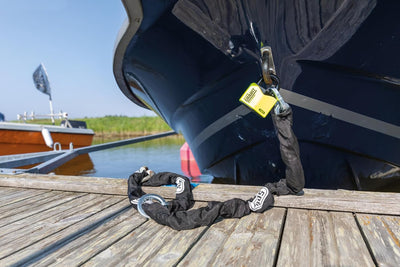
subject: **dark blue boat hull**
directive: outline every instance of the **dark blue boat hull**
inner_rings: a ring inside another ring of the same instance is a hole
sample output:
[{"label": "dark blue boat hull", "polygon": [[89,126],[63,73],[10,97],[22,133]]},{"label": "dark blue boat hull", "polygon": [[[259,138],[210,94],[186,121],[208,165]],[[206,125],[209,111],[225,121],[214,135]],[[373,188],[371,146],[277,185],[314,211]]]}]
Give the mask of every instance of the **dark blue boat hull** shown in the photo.
[{"label": "dark blue boat hull", "polygon": [[[325,17],[320,13],[320,29],[306,34],[309,40],[296,41],[303,46],[297,49],[290,35],[295,29],[285,28],[281,31],[261,30],[264,45],[271,45],[278,74],[281,78],[282,94],[292,107],[294,116],[294,131],[299,141],[302,162],[306,178],[306,187],[323,188],[339,188],[369,190],[399,190],[400,156],[400,114],[398,104],[400,97],[400,54],[397,50],[400,45],[400,21],[397,14],[400,6],[396,1],[371,1],[363,6],[346,1],[336,1],[337,6]],[[219,47],[187,25],[172,13],[176,1],[136,1],[123,1],[131,19],[130,27],[118,42],[114,62],[114,73],[121,89],[127,97],[139,105],[153,109],[176,131],[182,133],[192,150],[202,172],[233,183],[259,185],[284,177],[284,165],[280,158],[279,145],[270,116],[264,119],[240,104],[238,100],[250,83],[259,81],[261,74],[260,65],[253,59],[245,55],[237,58],[231,57]],[[334,25],[329,21],[344,14],[344,18],[356,16],[346,14],[346,8],[360,8],[357,14],[360,18],[348,26],[350,32],[326,33]],[[240,46],[255,50],[247,32],[240,37]],[[280,1],[254,1],[264,8]],[[324,34],[328,36],[338,36],[338,43],[334,45],[335,39],[319,41]],[[287,40],[285,50],[279,41],[264,42],[283,39],[282,34]],[[241,7],[248,11],[256,7]],[[330,8],[320,7],[321,11]]]}]

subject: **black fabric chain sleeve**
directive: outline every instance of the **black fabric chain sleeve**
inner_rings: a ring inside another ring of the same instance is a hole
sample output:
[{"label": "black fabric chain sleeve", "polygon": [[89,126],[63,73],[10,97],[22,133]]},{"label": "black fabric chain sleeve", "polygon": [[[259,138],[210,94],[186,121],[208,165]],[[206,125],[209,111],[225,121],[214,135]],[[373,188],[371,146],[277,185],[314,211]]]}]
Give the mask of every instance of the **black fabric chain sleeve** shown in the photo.
[{"label": "black fabric chain sleeve", "polygon": [[212,201],[205,207],[189,210],[194,205],[194,201],[189,178],[175,173],[167,172],[158,173],[152,176],[148,181],[141,183],[141,180],[147,175],[145,171],[141,173],[137,172],[131,175],[128,180],[128,197],[133,207],[137,210],[137,200],[146,193],[141,190],[141,185],[148,186],[158,186],[172,184],[176,184],[177,186],[175,199],[169,202],[166,207],[161,204],[156,202],[150,204],[145,202],[142,207],[148,216],[160,224],[168,226],[176,230],[183,230],[192,229],[197,227],[210,225],[220,216],[224,218],[240,218],[253,212],[261,213],[270,208],[274,202],[274,199],[267,187],[263,187],[254,197],[246,201],[236,198],[223,202]]},{"label": "black fabric chain sleeve", "polygon": [[281,157],[283,161],[286,166],[285,174],[286,182],[288,193],[295,194],[301,191],[304,187],[305,183],[305,179],[303,169],[300,158],[300,152],[298,142],[292,128],[293,120],[292,111],[290,107],[289,109],[277,115],[272,112],[272,118],[275,128],[277,132],[280,145],[280,149]]}]

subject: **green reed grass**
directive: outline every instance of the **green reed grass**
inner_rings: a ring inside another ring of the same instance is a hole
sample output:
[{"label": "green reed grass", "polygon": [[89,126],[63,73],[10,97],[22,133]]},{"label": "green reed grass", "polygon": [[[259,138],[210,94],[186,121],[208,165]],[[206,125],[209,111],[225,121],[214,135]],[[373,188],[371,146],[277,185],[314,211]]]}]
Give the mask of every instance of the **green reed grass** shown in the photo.
[{"label": "green reed grass", "polygon": [[[171,129],[161,118],[148,116],[138,117],[116,116],[106,116],[104,117],[93,118],[73,119],[74,120],[78,120],[85,121],[87,125],[87,128],[91,129],[95,132],[96,136],[104,136],[108,137],[119,136],[134,136],[170,131]],[[26,122],[30,123],[47,124],[51,124],[50,120],[32,120]],[[55,125],[60,125],[61,120],[56,120]]]},{"label": "green reed grass", "polygon": [[115,116],[106,116],[99,118],[87,118],[81,119],[87,123],[87,127],[95,131],[96,135],[101,135],[112,136],[116,135],[123,136],[138,135],[161,132],[172,130],[161,118],[157,117],[137,117]]}]

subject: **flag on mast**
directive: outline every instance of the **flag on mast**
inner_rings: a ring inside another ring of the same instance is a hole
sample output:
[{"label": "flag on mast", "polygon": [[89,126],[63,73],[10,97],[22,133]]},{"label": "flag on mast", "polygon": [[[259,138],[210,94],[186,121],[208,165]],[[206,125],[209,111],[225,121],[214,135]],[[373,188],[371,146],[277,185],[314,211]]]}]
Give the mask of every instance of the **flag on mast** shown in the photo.
[{"label": "flag on mast", "polygon": [[51,100],[51,90],[48,78],[48,76],[43,64],[41,63],[34,72],[33,75],[33,80],[35,85],[38,90],[45,94],[49,95],[49,99]]},{"label": "flag on mast", "polygon": [[51,119],[53,124],[54,124],[54,114],[52,102],[51,91],[50,84],[49,82],[47,73],[45,68],[43,64],[41,63],[34,72],[33,75],[33,80],[36,88],[43,93],[48,95],[49,96],[50,114]]}]

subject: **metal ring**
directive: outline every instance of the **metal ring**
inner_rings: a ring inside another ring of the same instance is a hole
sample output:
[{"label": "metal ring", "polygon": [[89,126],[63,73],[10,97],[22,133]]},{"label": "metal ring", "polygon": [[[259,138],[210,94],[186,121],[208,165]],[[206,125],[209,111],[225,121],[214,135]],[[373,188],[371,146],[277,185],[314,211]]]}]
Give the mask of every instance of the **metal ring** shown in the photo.
[{"label": "metal ring", "polygon": [[145,217],[148,218],[150,218],[145,212],[142,207],[142,204],[147,201],[150,200],[154,199],[158,201],[158,202],[164,206],[168,205],[167,204],[167,203],[160,195],[154,194],[145,194],[147,195],[143,195],[138,201],[137,208],[140,214]]},{"label": "metal ring", "polygon": [[280,86],[280,81],[278,76],[274,74],[272,74],[270,75],[272,82],[273,80],[273,86],[279,90],[280,89],[279,84]]}]

